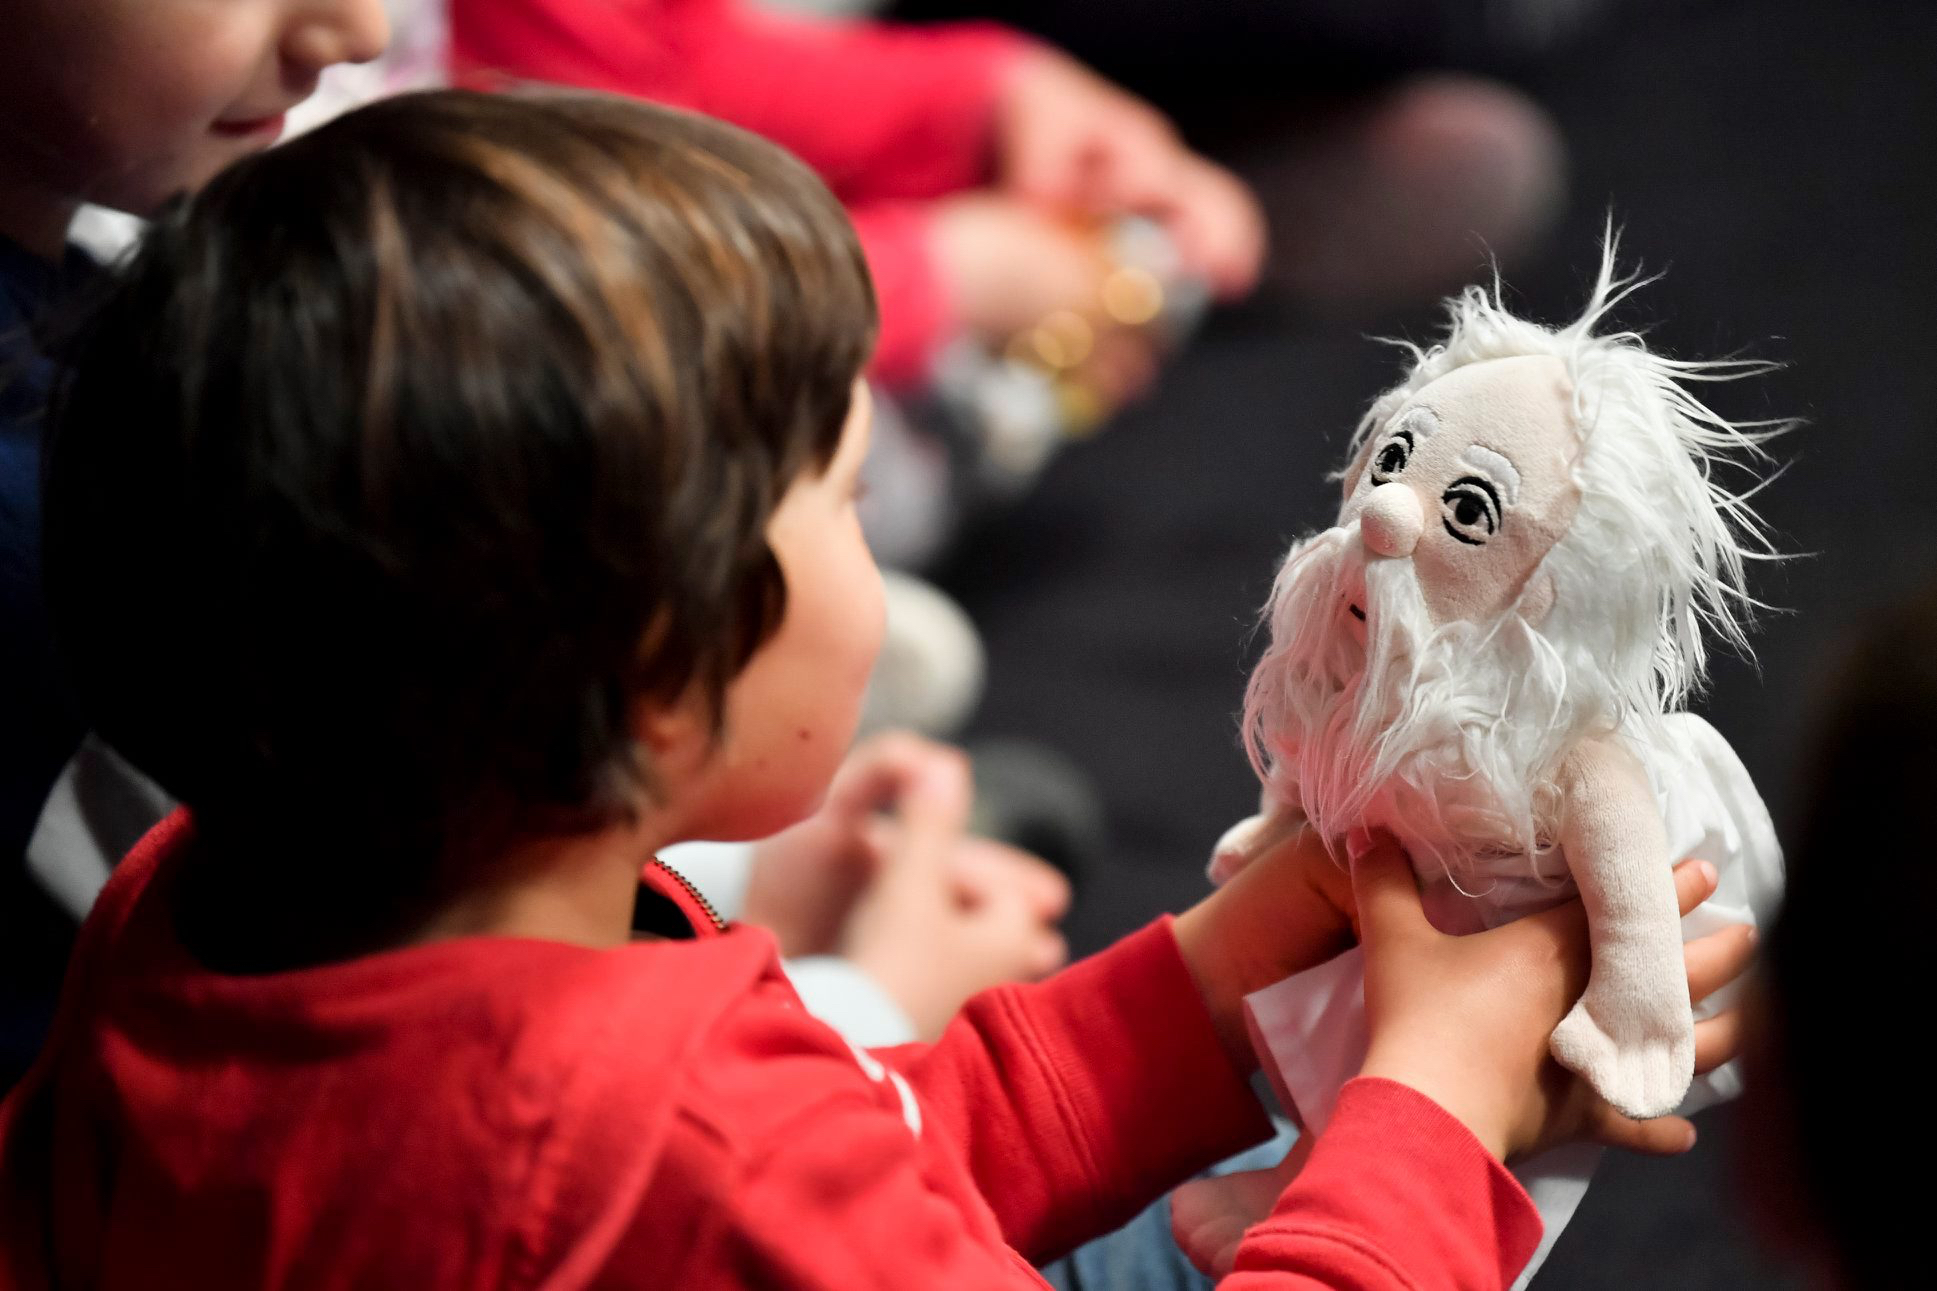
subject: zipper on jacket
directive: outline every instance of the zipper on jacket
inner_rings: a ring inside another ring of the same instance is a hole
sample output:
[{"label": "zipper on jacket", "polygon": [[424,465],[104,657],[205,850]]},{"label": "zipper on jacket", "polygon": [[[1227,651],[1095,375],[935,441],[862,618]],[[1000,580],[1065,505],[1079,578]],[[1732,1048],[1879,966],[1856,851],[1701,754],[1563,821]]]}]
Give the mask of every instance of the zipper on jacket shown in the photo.
[{"label": "zipper on jacket", "polygon": [[655,856],[651,862],[672,878],[700,908],[711,921],[717,932],[724,933],[728,930],[728,925],[707,898],[683,874]]}]

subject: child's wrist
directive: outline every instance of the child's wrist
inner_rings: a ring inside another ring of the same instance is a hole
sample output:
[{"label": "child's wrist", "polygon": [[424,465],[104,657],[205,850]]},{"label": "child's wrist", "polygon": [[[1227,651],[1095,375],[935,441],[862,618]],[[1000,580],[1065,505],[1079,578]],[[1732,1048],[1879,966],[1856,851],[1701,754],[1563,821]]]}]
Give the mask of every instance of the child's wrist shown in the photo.
[{"label": "child's wrist", "polygon": [[1359,1075],[1388,1080],[1405,1086],[1428,1099],[1467,1128],[1491,1155],[1504,1162],[1510,1148],[1513,1115],[1480,1073],[1461,1071],[1458,1062],[1450,1061],[1448,1048],[1374,1041]]},{"label": "child's wrist", "polygon": [[1202,997],[1226,1056],[1235,1070],[1247,1074],[1256,1069],[1258,1062],[1243,1014],[1243,997],[1259,986],[1259,969],[1242,955],[1239,939],[1231,937],[1221,914],[1229,905],[1227,890],[1220,890],[1173,919],[1172,928],[1180,953]]}]

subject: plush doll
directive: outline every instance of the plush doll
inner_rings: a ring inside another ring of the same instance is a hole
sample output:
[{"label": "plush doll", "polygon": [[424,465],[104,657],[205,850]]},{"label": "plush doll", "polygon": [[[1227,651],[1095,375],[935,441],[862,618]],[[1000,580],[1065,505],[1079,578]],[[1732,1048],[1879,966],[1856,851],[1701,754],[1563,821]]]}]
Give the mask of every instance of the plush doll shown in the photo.
[{"label": "plush doll", "polygon": [[[1580,894],[1588,915],[1593,966],[1586,992],[1551,1036],[1551,1053],[1625,1114],[1650,1118],[1732,1097],[1738,1080],[1729,1067],[1694,1081],[1693,1022],[1681,951],[1683,940],[1769,912],[1781,891],[1781,861],[1767,812],[1735,754],[1712,726],[1680,708],[1704,680],[1705,634],[1746,650],[1744,562],[1769,549],[1754,514],[1715,469],[1760,460],[1767,430],[1730,425],[1689,392],[1689,383],[1735,376],[1756,365],[1681,362],[1651,353],[1635,333],[1593,331],[1631,285],[1614,279],[1611,242],[1585,316],[1557,331],[1509,315],[1497,295],[1474,287],[1449,303],[1449,330],[1365,416],[1353,441],[1337,525],[1294,546],[1277,577],[1267,612],[1272,637],[1247,689],[1242,732],[1264,789],[1262,812],[1226,834],[1211,865],[1218,881],[1296,828],[1316,830],[1341,859],[1351,831],[1385,829],[1406,849],[1422,882],[1428,915],[1446,933],[1477,932]],[[1316,1134],[1365,1055],[1362,958],[1356,951],[1251,997],[1247,1010],[1264,1065],[1307,1134]],[[1570,1147],[1520,1166],[1553,1240],[1578,1202],[1599,1152]],[[1670,869],[1690,855],[1712,861],[1721,875],[1718,893],[1686,920],[1679,918]],[[1276,1190],[1220,1183],[1216,1204],[1268,1206]]]}]

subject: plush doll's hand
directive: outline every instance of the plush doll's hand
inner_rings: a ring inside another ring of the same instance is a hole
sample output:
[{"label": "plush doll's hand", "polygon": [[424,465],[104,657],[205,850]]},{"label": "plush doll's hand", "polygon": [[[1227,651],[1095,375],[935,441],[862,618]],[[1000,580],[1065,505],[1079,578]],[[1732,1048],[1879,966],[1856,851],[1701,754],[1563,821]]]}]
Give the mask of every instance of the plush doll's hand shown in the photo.
[{"label": "plush doll's hand", "polygon": [[[1297,809],[1275,803],[1267,796],[1259,814],[1247,818],[1228,829],[1215,844],[1212,859],[1207,869],[1208,877],[1213,884],[1222,885],[1254,858],[1285,844],[1304,826],[1304,817]],[[1341,866],[1340,879],[1345,875]]]}]

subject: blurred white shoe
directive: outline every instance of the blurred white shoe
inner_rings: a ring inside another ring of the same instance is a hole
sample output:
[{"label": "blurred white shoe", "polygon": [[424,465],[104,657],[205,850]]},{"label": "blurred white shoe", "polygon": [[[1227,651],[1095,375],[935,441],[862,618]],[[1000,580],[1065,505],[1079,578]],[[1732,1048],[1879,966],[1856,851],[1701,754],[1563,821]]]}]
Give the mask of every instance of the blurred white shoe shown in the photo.
[{"label": "blurred white shoe", "polygon": [[866,695],[861,724],[862,735],[890,728],[911,729],[932,738],[947,739],[963,729],[979,704],[985,686],[986,662],[979,634],[965,612],[942,592],[915,577],[892,571],[883,571],[886,600],[886,636]]}]

